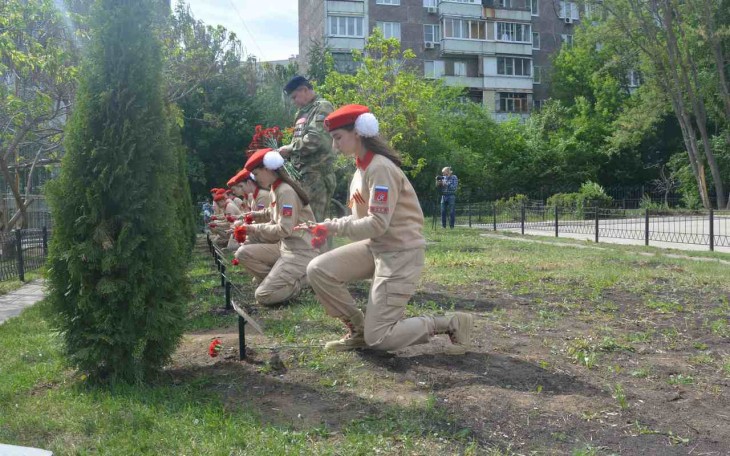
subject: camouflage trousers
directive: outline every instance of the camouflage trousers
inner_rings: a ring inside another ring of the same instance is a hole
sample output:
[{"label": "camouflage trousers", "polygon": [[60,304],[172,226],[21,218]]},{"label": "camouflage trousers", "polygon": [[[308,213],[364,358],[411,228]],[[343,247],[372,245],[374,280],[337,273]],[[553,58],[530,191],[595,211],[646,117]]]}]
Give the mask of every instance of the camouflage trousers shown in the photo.
[{"label": "camouflage trousers", "polygon": [[330,201],[334,193],[336,185],[336,178],[334,172],[321,172],[317,170],[307,170],[302,173],[302,177],[300,183],[310,199],[310,206],[317,222],[321,222],[329,216],[329,211]]}]

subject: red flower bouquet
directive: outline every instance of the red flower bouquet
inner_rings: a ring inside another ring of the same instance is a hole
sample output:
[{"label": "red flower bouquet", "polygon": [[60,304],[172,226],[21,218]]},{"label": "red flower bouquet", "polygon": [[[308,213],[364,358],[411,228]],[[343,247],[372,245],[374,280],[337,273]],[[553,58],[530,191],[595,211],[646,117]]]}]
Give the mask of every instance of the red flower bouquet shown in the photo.
[{"label": "red flower bouquet", "polygon": [[232,261],[232,265],[234,266],[238,266],[240,262],[239,261],[237,258],[234,258]]},{"label": "red flower bouquet", "polygon": [[247,228],[244,224],[243,226],[238,226],[234,228],[234,232],[233,234],[236,241],[240,243],[244,243],[246,239]]},{"label": "red flower bouquet", "polygon": [[327,242],[328,230],[326,226],[322,224],[317,224],[311,231],[313,236],[311,242],[312,248],[318,249]]},{"label": "red flower bouquet", "polygon": [[223,348],[223,346],[220,340],[218,339],[214,339],[209,346],[208,352],[210,357],[217,357],[219,353]]}]

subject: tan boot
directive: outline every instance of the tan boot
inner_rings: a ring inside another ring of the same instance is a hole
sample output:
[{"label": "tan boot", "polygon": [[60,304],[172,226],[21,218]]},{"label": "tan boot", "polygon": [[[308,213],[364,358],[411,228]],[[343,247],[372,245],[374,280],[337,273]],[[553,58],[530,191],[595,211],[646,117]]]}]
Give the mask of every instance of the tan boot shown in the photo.
[{"label": "tan boot", "polygon": [[458,312],[450,317],[435,317],[437,333],[444,334],[448,334],[452,344],[446,346],[444,353],[448,355],[464,355],[471,344],[471,332],[473,324],[473,315],[466,313]]},{"label": "tan boot", "polygon": [[352,317],[342,319],[343,322],[348,329],[348,333],[343,337],[336,341],[330,341],[325,344],[325,350],[334,351],[345,351],[367,347],[364,338],[364,315],[359,309]]}]

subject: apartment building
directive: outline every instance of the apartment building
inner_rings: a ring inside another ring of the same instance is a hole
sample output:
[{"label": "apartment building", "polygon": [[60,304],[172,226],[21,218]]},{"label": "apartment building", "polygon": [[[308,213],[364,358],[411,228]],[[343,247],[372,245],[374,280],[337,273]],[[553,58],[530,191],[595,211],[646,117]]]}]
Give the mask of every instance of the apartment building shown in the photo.
[{"label": "apartment building", "polygon": [[338,71],[350,72],[355,70],[351,57],[351,49],[363,49],[368,34],[376,27],[382,30],[385,36],[400,39],[403,49],[410,48],[417,54],[416,62],[426,78],[442,78],[446,84],[466,87],[469,98],[482,103],[500,120],[515,116],[525,117],[548,97],[550,57],[564,44],[572,45],[573,29],[580,19],[578,3],[555,0],[299,0],[299,34],[300,66],[306,67],[307,53],[312,39],[318,39],[331,49]]}]

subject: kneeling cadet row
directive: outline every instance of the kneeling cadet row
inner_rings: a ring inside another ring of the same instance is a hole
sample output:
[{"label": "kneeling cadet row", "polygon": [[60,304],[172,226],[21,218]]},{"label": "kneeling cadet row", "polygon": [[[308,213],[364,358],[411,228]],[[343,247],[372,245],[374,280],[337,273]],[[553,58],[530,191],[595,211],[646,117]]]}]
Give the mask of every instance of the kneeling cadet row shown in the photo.
[{"label": "kneeling cadet row", "polygon": [[[235,254],[236,260],[261,281],[256,291],[256,299],[259,304],[268,305],[294,298],[308,282],[327,314],[342,321],[349,332],[341,339],[326,343],[325,348],[331,350],[348,350],[362,348],[389,351],[427,342],[436,334],[449,334],[451,343],[446,349],[447,354],[464,354],[469,346],[474,318],[470,314],[458,312],[451,316],[403,318],[407,302],[414,294],[425,260],[425,239],[422,233],[423,215],[415,190],[401,169],[400,157],[379,134],[378,121],[365,105],[346,105],[329,114],[323,122],[339,152],[355,159],[356,169],[350,184],[348,205],[353,214],[316,223],[306,194],[284,169],[284,160],[276,150],[260,149],[249,158],[244,169],[254,176],[257,184],[270,190],[270,206],[263,210],[250,213],[234,224],[234,236],[242,245]],[[347,283],[372,278],[367,305],[364,314],[357,306],[347,287]],[[347,236],[354,242],[319,255],[316,240],[329,236]]]}]

